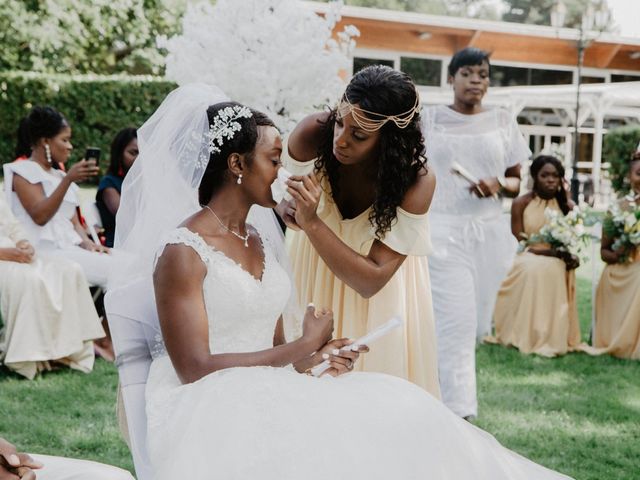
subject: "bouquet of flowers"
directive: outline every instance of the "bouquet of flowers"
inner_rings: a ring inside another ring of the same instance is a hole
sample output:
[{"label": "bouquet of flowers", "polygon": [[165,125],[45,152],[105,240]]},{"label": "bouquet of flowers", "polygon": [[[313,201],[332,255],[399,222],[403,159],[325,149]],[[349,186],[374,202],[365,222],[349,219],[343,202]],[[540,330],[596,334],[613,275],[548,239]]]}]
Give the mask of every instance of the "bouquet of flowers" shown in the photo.
[{"label": "bouquet of flowers", "polygon": [[569,256],[573,256],[579,258],[584,248],[588,243],[591,237],[585,228],[585,221],[589,224],[589,219],[587,215],[576,207],[566,215],[556,210],[547,208],[545,211],[545,215],[547,222],[538,233],[527,236],[524,240],[520,241],[520,251],[524,251],[526,247],[536,244],[544,243],[549,245],[552,249]]},{"label": "bouquet of flowers", "polygon": [[612,251],[623,251],[624,255],[620,255],[620,264],[628,261],[630,255],[640,244],[640,206],[627,210],[621,209],[619,205],[615,205],[606,216],[603,222],[603,233],[610,238],[615,239],[611,247]]}]

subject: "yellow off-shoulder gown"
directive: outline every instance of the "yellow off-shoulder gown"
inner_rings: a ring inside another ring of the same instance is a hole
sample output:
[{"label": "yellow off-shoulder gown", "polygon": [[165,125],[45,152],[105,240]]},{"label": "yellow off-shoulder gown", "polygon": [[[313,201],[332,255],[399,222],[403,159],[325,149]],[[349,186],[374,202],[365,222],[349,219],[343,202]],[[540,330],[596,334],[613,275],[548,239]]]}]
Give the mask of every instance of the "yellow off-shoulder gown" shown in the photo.
[{"label": "yellow off-shoulder gown", "polygon": [[[563,261],[557,258],[524,252],[517,255],[511,270],[502,284],[499,291],[494,312],[495,334],[489,341],[516,347],[523,353],[551,357],[564,354],[577,348],[580,344],[580,329],[578,319],[575,292],[575,270],[567,272]],[[536,233],[544,226],[546,220],[544,214],[546,207],[561,211],[556,200],[545,200],[535,197],[526,207],[523,213],[524,232],[528,235]],[[539,245],[544,248],[549,246]]]},{"label": "yellow off-shoulder gown", "polygon": [[[401,267],[378,293],[367,300],[334,275],[316,251],[303,231],[287,231],[287,242],[300,304],[305,305],[312,301],[316,306],[331,308],[335,314],[335,337],[359,338],[395,315],[401,315],[405,326],[372,343],[370,352],[361,356],[356,365],[355,370],[386,373],[406,379],[423,388],[436,397],[440,398],[435,330],[427,255],[431,249],[428,215],[416,215],[397,208],[397,219],[382,240],[390,248],[407,256]],[[353,219],[343,219],[331,196],[328,181],[323,180],[324,191],[317,212],[326,225],[348,246],[362,255],[367,255],[375,238],[374,230],[368,219],[370,208]],[[313,162],[300,163],[284,154],[286,169],[295,173],[306,173],[312,168]]]}]

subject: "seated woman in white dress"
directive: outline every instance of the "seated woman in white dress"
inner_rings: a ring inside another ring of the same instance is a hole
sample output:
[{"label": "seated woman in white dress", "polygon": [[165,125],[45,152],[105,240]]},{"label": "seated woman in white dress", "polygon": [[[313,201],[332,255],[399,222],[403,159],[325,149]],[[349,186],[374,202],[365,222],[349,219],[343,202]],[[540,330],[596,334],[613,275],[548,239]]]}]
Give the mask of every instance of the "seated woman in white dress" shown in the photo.
[{"label": "seated woman in white dress", "polygon": [[49,369],[51,361],[85,372],[91,372],[94,362],[93,339],[105,337],[82,270],[77,264],[60,258],[52,258],[35,252],[22,228],[7,206],[4,200],[0,198],[0,312],[4,324],[0,330],[0,359],[8,368],[32,380],[39,371]]},{"label": "seated woman in white dress", "polygon": [[4,164],[5,190],[10,208],[25,228],[29,239],[38,250],[75,261],[81,265],[90,285],[105,287],[112,261],[107,248],[95,244],[89,237],[80,222],[77,213],[79,203],[77,182],[98,175],[99,171],[95,163],[82,160],[71,167],[66,174],[53,166],[57,163],[66,164],[72,151],[71,129],[65,118],[53,108],[35,106],[22,124],[30,141],[31,153],[30,159]]},{"label": "seated woman in white dress", "polygon": [[[383,374],[352,372],[333,378],[352,369],[356,352],[332,351],[347,342],[343,339],[330,341],[333,321],[331,313],[307,308],[300,338],[285,342],[282,315],[292,291],[289,277],[276,258],[276,237],[247,223],[247,216],[276,206],[270,188],[278,173],[282,143],[277,130],[265,116],[232,102],[216,103],[225,98],[220,91],[204,85],[188,85],[173,91],[139,132],[141,154],[123,184],[122,209],[131,215],[118,218],[118,237],[123,247],[144,253],[150,236],[161,236],[154,276],[156,305],[166,350],[155,348],[146,391],[149,456],[157,479],[324,479],[342,474],[361,479],[567,479],[502,447],[492,436],[459,418],[426,391],[402,379]],[[321,362],[327,356],[333,369],[321,378],[297,373]],[[155,183],[158,170],[169,176],[161,186]],[[151,270],[154,256],[150,251],[142,264]],[[184,214],[186,219],[176,229],[175,218]]]}]

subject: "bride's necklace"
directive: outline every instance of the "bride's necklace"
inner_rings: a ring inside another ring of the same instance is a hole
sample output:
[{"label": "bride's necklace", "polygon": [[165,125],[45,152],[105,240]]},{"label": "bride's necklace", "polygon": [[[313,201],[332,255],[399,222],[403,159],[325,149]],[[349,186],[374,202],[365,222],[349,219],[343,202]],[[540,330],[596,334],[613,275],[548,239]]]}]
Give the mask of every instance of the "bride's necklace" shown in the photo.
[{"label": "bride's necklace", "polygon": [[227,231],[243,241],[244,242],[244,246],[248,248],[248,240],[250,235],[248,229],[245,236],[243,236],[227,227],[216,214],[208,205],[203,205],[203,207],[209,210],[223,228]]}]

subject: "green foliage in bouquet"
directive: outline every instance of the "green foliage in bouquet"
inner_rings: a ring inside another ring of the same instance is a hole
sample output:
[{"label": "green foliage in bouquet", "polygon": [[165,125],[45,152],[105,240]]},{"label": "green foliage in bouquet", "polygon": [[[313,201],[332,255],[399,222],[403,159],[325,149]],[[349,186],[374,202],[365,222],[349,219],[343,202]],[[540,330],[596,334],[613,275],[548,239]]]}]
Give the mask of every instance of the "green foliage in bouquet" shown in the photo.
[{"label": "green foliage in bouquet", "polygon": [[603,233],[608,237],[615,240],[611,246],[613,251],[623,250],[625,254],[619,255],[619,263],[624,263],[628,261],[631,252],[640,245],[640,206],[630,210],[623,210],[616,204],[607,214],[602,222]]},{"label": "green foliage in bouquet", "polygon": [[585,227],[593,225],[593,220],[590,214],[585,213],[576,207],[565,216],[559,211],[547,208],[544,213],[545,214],[546,222],[539,232],[528,236],[520,242],[519,250],[523,252],[526,247],[538,244],[548,244],[553,250],[580,258],[584,249],[591,240],[591,235]]},{"label": "green foliage in bouquet", "polygon": [[101,148],[103,153],[100,163],[103,172],[108,168],[110,143],[117,132],[124,127],[139,127],[155,110],[170,91],[176,87],[175,83],[149,76],[75,76],[18,72],[0,73],[0,163],[13,162],[16,142],[16,133],[20,119],[25,116],[34,105],[50,105],[64,114],[72,126],[72,142],[75,148],[72,154],[70,165],[80,159],[89,145]]},{"label": "green foliage in bouquet", "polygon": [[625,180],[627,178],[629,166],[629,160],[632,154],[637,148],[640,141],[640,127],[636,126],[627,126],[612,130],[605,135],[603,146],[603,160],[611,165],[609,171],[611,178],[613,187],[615,191],[625,195],[628,189],[628,185]]}]

